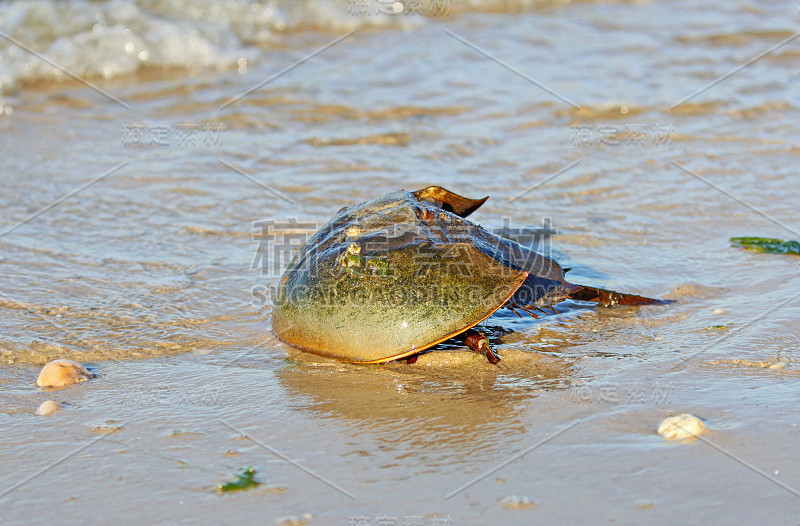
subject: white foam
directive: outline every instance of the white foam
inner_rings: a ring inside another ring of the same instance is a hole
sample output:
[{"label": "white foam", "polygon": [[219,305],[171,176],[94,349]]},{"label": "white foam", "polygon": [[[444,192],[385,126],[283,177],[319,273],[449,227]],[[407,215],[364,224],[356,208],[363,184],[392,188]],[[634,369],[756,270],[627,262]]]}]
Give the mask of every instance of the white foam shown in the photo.
[{"label": "white foam", "polygon": [[204,70],[242,68],[239,62],[254,63],[265,54],[263,49],[280,44],[284,33],[304,30],[343,31],[366,26],[411,27],[433,16],[430,5],[448,6],[448,16],[464,10],[498,10],[515,9],[562,0],[472,0],[468,2],[444,1],[433,4],[427,0],[420,3],[422,16],[415,16],[411,8],[390,17],[376,12],[377,0],[367,0],[368,14],[353,14],[353,3],[348,0],[265,0],[261,1],[229,0],[222,2],[215,0],[109,0],[105,1],[13,0],[4,3],[0,15],[0,30],[18,43],[0,37],[0,95],[22,85],[42,81],[67,79],[69,75],[23,49],[27,47],[73,74],[87,79],[108,78],[132,74],[146,67]]},{"label": "white foam", "polygon": [[22,48],[27,47],[73,74],[90,79],[99,77],[110,78],[134,73],[145,67],[176,68],[203,70],[238,67],[239,61],[253,62],[259,55],[259,48],[274,42],[282,32],[306,28],[347,28],[380,22],[374,17],[351,17],[340,2],[298,2],[276,1],[262,3],[240,1],[216,2],[208,0],[163,0],[130,2],[121,0],[103,2],[42,0],[17,0],[5,4],[0,14],[0,30],[16,42],[0,37],[0,94],[22,84],[39,81],[66,79],[69,75]]}]

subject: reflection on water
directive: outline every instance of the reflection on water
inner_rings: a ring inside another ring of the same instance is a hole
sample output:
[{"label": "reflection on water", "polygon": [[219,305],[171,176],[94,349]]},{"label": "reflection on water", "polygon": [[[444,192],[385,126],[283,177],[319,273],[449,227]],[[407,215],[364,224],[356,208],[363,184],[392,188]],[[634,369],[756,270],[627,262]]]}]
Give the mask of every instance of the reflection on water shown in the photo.
[{"label": "reflection on water", "polygon": [[[276,374],[282,385],[293,398],[292,405],[299,410],[310,412],[324,418],[342,419],[355,429],[356,434],[364,433],[375,436],[390,449],[395,441],[410,443],[425,457],[448,448],[455,448],[462,453],[469,451],[484,451],[487,455],[496,453],[504,440],[524,432],[516,418],[528,405],[536,403],[538,394],[544,390],[565,388],[570,381],[570,361],[536,354],[513,351],[504,352],[501,363],[494,367],[483,358],[469,352],[440,350],[423,354],[416,363],[409,365],[403,361],[382,365],[364,366],[315,361],[303,352],[291,353],[296,365],[280,369]],[[443,459],[425,458],[436,466]],[[454,461],[448,454],[447,461]]]},{"label": "reflection on water", "polygon": [[[377,365],[345,364],[288,348],[290,365],[278,369],[275,374],[289,395],[291,406],[316,418],[340,419],[359,434],[375,437],[391,452],[393,442],[411,443],[431,466],[462,461],[466,452],[500,455],[505,449],[504,443],[526,432],[519,416],[534,409],[545,391],[570,389],[578,380],[583,383],[592,379],[591,373],[584,370],[577,374],[574,365],[579,358],[590,356],[624,358],[643,354],[631,331],[651,330],[664,322],[658,318],[642,322],[640,312],[649,308],[588,309],[577,302],[567,302],[560,305],[561,314],[538,321],[519,318],[512,314],[495,315],[480,327],[489,337],[502,359],[498,365],[490,365],[484,357],[466,350],[456,337],[420,355],[417,363],[409,364],[404,360]],[[621,342],[620,348],[609,347],[608,340]],[[445,453],[453,447],[459,454]],[[400,454],[407,449],[406,445],[399,449]]]}]

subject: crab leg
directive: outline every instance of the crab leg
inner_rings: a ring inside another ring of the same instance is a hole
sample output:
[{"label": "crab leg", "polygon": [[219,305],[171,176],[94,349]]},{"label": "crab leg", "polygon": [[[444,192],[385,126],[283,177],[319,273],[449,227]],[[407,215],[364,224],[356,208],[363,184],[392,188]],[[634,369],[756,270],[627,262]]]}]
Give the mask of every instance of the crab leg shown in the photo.
[{"label": "crab leg", "polygon": [[506,307],[519,317],[520,317],[521,319],[522,315],[518,313],[515,309],[516,306],[514,306],[506,305]]},{"label": "crab leg", "polygon": [[523,317],[514,309],[520,309],[522,310],[534,318],[539,320],[539,317],[531,311],[531,307],[526,306],[522,306],[516,303],[508,302],[504,306],[513,312],[519,317]]},{"label": "crab leg", "polygon": [[[526,307],[521,307],[524,311],[534,318],[539,320],[539,316],[532,312],[532,308],[530,307],[524,306]],[[543,312],[545,311],[540,311]]]},{"label": "crab leg", "polygon": [[480,354],[484,354],[489,362],[496,365],[500,360],[500,357],[490,348],[487,337],[482,333],[473,329],[469,329],[464,333],[465,343],[469,349]]}]

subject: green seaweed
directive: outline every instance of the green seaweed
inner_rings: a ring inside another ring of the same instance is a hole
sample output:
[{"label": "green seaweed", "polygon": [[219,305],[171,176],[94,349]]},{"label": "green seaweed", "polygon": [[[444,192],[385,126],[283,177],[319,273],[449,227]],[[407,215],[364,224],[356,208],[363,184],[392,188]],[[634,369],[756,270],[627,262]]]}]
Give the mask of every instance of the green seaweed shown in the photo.
[{"label": "green seaweed", "polygon": [[729,326],[725,325],[713,325],[705,328],[705,330],[726,330],[730,328]]},{"label": "green seaweed", "polygon": [[729,239],[733,247],[756,251],[760,253],[779,254],[785,254],[800,255],[800,242],[792,240],[785,241],[780,239],[756,237],[734,237]]},{"label": "green seaweed", "polygon": [[255,471],[253,467],[249,467],[239,474],[237,480],[217,485],[217,492],[222,493],[240,491],[251,489],[261,484],[261,482],[259,482],[254,479]]}]

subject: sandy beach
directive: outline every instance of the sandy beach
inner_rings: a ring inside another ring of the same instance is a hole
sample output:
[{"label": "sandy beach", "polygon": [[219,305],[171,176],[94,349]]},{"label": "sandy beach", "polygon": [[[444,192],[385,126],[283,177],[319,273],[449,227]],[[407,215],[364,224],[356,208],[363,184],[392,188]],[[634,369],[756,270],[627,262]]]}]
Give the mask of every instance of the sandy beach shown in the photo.
[{"label": "sandy beach", "polygon": [[[0,490],[0,524],[224,524],[450,526],[490,524],[796,524],[800,518],[800,328],[800,257],[736,249],[728,239],[745,235],[800,241],[797,66],[800,59],[796,2],[446,2],[330,2],[9,2],[0,11]],[[305,353],[281,343],[271,331],[272,292],[298,246],[342,208],[400,189],[415,190],[432,184],[487,201],[470,219],[493,231],[551,232],[535,247],[570,268],[570,281],[675,301],[666,305],[606,308],[569,300],[538,320],[502,309],[480,325],[502,360],[495,366],[451,340],[422,355],[415,364],[353,365]],[[95,376],[62,388],[36,387],[42,365],[56,359],[74,360]],[[708,432],[688,440],[668,441],[656,432],[663,419],[687,413],[701,418]],[[244,491],[218,491],[251,466],[258,485]],[[35,412],[46,400],[57,402],[46,416]]]}]

